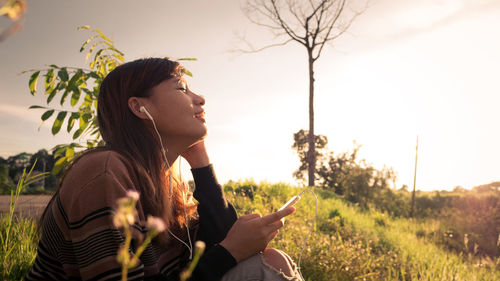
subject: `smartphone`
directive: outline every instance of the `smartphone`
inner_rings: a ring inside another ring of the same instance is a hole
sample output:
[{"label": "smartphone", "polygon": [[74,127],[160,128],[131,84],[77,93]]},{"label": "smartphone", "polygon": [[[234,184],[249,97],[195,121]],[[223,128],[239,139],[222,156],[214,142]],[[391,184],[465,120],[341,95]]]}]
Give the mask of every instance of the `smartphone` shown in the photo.
[{"label": "smartphone", "polygon": [[[302,198],[298,195],[296,196],[294,196],[281,207],[278,211],[280,211],[290,206],[292,206],[300,200]],[[284,216],[283,218],[281,218],[282,223],[284,224],[285,220]]]},{"label": "smartphone", "polygon": [[301,197],[297,195],[298,196],[294,196],[281,207],[278,211],[280,211],[290,206],[292,206],[296,203],[301,199]]}]

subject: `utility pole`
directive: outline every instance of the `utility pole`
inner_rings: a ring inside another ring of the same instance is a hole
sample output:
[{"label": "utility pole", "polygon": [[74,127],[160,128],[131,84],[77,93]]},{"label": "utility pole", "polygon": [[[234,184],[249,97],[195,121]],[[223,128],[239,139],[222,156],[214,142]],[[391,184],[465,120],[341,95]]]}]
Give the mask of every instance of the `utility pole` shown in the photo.
[{"label": "utility pole", "polygon": [[411,208],[410,213],[410,217],[413,217],[414,215],[415,196],[416,182],[417,167],[418,151],[418,136],[417,134],[416,151],[415,161],[414,178],[414,182],[412,196]]}]

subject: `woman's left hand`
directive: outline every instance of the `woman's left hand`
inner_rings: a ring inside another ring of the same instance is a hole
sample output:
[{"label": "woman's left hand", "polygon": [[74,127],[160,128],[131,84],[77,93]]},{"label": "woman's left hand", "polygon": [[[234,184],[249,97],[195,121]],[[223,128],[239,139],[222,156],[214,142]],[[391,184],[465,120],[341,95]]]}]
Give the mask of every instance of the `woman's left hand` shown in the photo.
[{"label": "woman's left hand", "polygon": [[196,143],[184,151],[181,155],[184,159],[185,158],[193,169],[207,166],[211,163],[210,162],[204,141],[204,140],[199,141],[201,142]]}]

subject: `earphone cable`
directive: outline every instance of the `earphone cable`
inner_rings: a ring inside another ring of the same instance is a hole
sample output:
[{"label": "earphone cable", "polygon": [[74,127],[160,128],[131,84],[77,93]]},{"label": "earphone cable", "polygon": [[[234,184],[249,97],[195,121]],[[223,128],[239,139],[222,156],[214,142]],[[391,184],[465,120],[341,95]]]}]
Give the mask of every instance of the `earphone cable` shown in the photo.
[{"label": "earphone cable", "polygon": [[[143,106],[145,114],[149,117],[149,119],[152,121],[154,129],[159,139],[161,147],[161,151],[165,162],[169,171],[169,186],[170,190],[169,199],[172,199],[173,195],[173,180],[172,173],[170,165],[166,156],[166,151],[163,144],[161,136],[157,128],[154,120],[147,110]],[[170,231],[168,228],[168,232],[175,238],[187,247],[190,253],[189,259],[191,260],[193,253],[193,249],[188,222],[185,198],[184,187],[182,187],[183,205],[184,209],[185,221],[188,239],[189,241],[189,245]],[[182,185],[182,178],[180,166],[180,159],[179,162],[179,173],[180,185]]]}]

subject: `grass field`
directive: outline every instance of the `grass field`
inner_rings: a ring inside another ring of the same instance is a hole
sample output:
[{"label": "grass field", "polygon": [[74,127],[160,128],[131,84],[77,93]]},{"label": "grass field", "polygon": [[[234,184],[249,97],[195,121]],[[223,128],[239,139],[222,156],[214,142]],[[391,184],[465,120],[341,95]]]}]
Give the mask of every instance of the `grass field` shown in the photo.
[{"label": "grass field", "polygon": [[[318,213],[314,228],[306,247],[302,247],[304,239],[308,235],[315,213],[315,199],[312,193],[306,192],[296,206],[297,211],[286,219],[285,225],[270,246],[284,250],[297,262],[302,248],[304,249],[300,261],[302,272],[307,281],[353,280],[440,280],[487,281],[500,279],[499,260],[486,262],[470,257],[459,256],[440,248],[422,237],[419,233],[430,233],[439,228],[438,221],[420,221],[404,219],[395,219],[381,213],[372,211],[362,211],[356,206],[344,201],[331,192],[315,189],[318,199]],[[0,254],[2,261],[0,267],[2,280],[21,280],[29,268],[35,256],[38,236],[32,219],[21,217],[13,219],[7,245],[5,240],[9,217],[3,214],[0,223],[0,232],[2,236],[2,248]],[[236,207],[239,215],[257,212],[264,215],[275,211],[292,196],[297,194],[301,189],[282,184],[272,184],[262,183],[258,185],[251,182],[233,182],[224,186],[228,200]],[[21,197],[20,201],[27,207],[20,211],[24,214],[35,214],[34,206],[42,206],[50,197]]]},{"label": "grass field", "polygon": [[[14,212],[16,215],[20,214],[26,217],[38,218],[49,201],[52,195],[20,195]],[[0,214],[4,214],[9,213],[10,209],[10,205],[11,195],[0,195]]]}]

